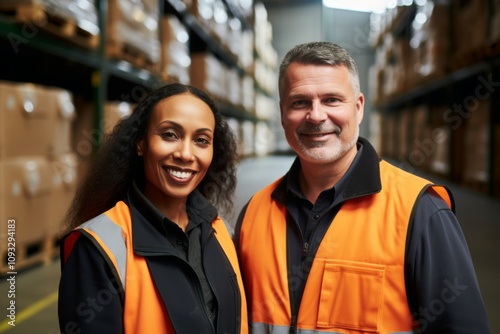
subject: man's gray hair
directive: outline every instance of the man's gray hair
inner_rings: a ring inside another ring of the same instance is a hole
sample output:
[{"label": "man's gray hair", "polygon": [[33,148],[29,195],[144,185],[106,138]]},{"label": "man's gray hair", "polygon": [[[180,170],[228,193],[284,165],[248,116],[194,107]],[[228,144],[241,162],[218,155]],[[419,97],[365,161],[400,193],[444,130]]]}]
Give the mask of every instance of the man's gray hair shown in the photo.
[{"label": "man's gray hair", "polygon": [[283,85],[283,77],[290,64],[295,63],[315,65],[345,66],[349,71],[354,91],[356,96],[359,96],[360,90],[359,74],[356,63],[345,49],[336,44],[329,42],[311,42],[297,45],[287,52],[279,67],[279,80],[278,85],[280,97],[281,97]]}]

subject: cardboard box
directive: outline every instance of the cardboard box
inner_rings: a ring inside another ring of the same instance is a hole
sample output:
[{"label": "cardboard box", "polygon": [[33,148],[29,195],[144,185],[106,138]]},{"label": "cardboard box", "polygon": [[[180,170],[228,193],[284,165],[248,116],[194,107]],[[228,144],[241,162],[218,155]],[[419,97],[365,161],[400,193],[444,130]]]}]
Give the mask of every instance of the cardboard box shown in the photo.
[{"label": "cardboard box", "polygon": [[191,55],[190,80],[192,85],[208,92],[215,97],[223,100],[227,100],[226,79],[227,68],[213,55],[209,53],[196,53]]},{"label": "cardboard box", "polygon": [[253,122],[249,121],[243,121],[241,122],[242,138],[242,154],[243,156],[247,156],[254,155],[255,153],[255,125]]},{"label": "cardboard box", "polygon": [[53,157],[50,162],[52,177],[52,182],[50,194],[50,208],[47,221],[47,233],[50,235],[60,236],[64,230],[64,217],[72,201],[75,194],[78,180],[78,167],[81,161],[74,152],[69,152]]},{"label": "cardboard box", "polygon": [[455,47],[454,54],[458,57],[469,55],[470,53],[479,49],[485,45],[488,31],[488,26],[489,22],[487,8],[488,7],[487,0],[462,0],[453,2],[453,9],[454,15],[453,19],[454,23],[453,27],[454,35],[454,43]]},{"label": "cardboard box", "polygon": [[60,88],[50,87],[46,87],[46,93],[50,99],[54,99],[56,108],[53,113],[50,121],[53,122],[56,130],[51,134],[52,142],[52,148],[48,155],[58,155],[71,149],[72,124],[76,118],[75,108],[72,94],[68,91]]},{"label": "cardboard box", "polygon": [[16,245],[22,246],[43,241],[48,235],[47,222],[50,214],[51,206],[52,170],[49,162],[47,158],[43,156],[21,156],[17,157],[11,157],[0,160],[0,236],[1,240],[6,240],[7,227],[5,225],[9,219],[15,220],[15,235]]},{"label": "cardboard box", "polygon": [[243,145],[242,132],[241,123],[238,119],[232,118],[226,118],[226,119],[228,125],[232,131],[237,145],[237,152],[240,157],[243,153]]},{"label": "cardboard box", "polygon": [[141,0],[137,1],[129,0],[109,0],[108,5],[107,32],[108,40],[106,54],[112,58],[118,58],[133,62],[137,66],[155,65],[159,63],[160,57],[159,22],[159,10],[154,0]]},{"label": "cardboard box", "polygon": [[436,149],[431,142],[431,129],[429,125],[429,107],[425,105],[420,105],[414,109],[413,113],[414,113],[412,122],[413,126],[413,141],[408,159],[412,166],[424,171],[429,171],[429,167],[432,155]]},{"label": "cardboard box", "polygon": [[427,19],[423,23],[419,20],[415,19],[412,25],[413,29],[411,44],[415,49],[415,60],[414,65],[418,83],[424,82],[428,79],[443,75],[447,70],[449,59],[450,35],[450,20],[451,8],[449,3],[445,1],[439,2],[432,2],[430,1],[421,6],[417,6],[417,11],[416,18],[424,17]]},{"label": "cardboard box", "polygon": [[255,110],[256,96],[255,88],[253,78],[248,75],[245,75],[242,79],[241,83],[242,85],[242,90],[241,88],[242,96],[242,103],[243,107],[247,112],[251,114],[255,114]]},{"label": "cardboard box", "polygon": [[450,155],[452,139],[452,134],[450,126],[445,121],[444,115],[449,111],[449,107],[442,105],[444,106],[436,106],[431,108],[429,117],[430,119],[430,132],[431,136],[428,142],[428,147],[431,151],[429,168],[431,172],[443,176],[448,176],[450,169],[450,165],[451,159]]},{"label": "cardboard box", "polygon": [[0,158],[28,155],[47,155],[56,154],[67,150],[70,145],[71,122],[74,116],[74,109],[71,94],[65,90],[26,83],[0,82]]},{"label": "cardboard box", "polygon": [[489,140],[490,102],[488,101],[480,101],[476,110],[471,110],[469,117],[464,124],[465,128],[464,143],[464,159],[463,180],[467,183],[487,183],[489,180],[489,150],[490,144]]},{"label": "cardboard box", "polygon": [[176,16],[168,15],[161,18],[161,50],[160,73],[166,81],[176,81],[185,84],[190,84],[190,79],[189,70],[191,62],[189,46],[189,34],[186,27],[184,26]]},{"label": "cardboard box", "polygon": [[384,157],[390,157],[392,158],[396,156],[395,144],[396,142],[395,135],[396,137],[396,118],[394,114],[385,114],[382,118],[382,126],[384,130],[381,133],[381,155]]},{"label": "cardboard box", "polygon": [[131,114],[133,110],[133,106],[126,102],[107,102],[105,105],[104,110],[103,127],[105,135],[110,134],[115,126],[123,119],[127,117]]},{"label": "cardboard box", "polygon": [[413,134],[412,127],[413,123],[411,118],[412,118],[412,109],[404,109],[399,111],[398,130],[398,134],[399,140],[397,141],[398,145],[398,155],[400,155],[406,159],[408,159],[410,153],[413,148],[412,145]]}]

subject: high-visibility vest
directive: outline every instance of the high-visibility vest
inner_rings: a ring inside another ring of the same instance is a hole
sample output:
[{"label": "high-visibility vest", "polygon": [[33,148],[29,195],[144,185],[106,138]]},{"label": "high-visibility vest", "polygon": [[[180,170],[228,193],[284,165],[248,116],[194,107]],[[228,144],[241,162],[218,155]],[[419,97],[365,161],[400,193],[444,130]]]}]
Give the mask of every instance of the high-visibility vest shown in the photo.
[{"label": "high-visibility vest", "polygon": [[[414,176],[381,161],[380,165],[382,189],[379,193],[348,199],[333,220],[322,240],[310,268],[297,317],[297,333],[416,333],[418,326],[411,315],[406,296],[404,268],[406,237],[408,226],[414,205],[418,197],[430,185],[452,208],[452,200],[445,188],[432,185],[430,181]],[[289,333],[291,322],[291,307],[287,274],[292,268],[287,268],[286,208],[272,199],[271,194],[280,182],[280,179],[254,195],[249,203],[241,226],[240,239],[240,258],[249,307],[251,332],[255,334],[266,333],[280,334]]]},{"label": "high-visibility vest", "polygon": [[[145,257],[134,254],[132,243],[132,228],[130,210],[124,202],[118,202],[114,207],[97,217],[77,227],[74,231],[83,230],[95,240],[108,257],[117,273],[124,291],[125,301],[123,318],[125,334],[149,333],[162,334],[173,334],[175,331],[160,294],[157,290],[146,261]],[[220,218],[216,218],[211,225],[215,231],[215,236],[229,260],[235,272],[239,274],[239,265],[233,242],[224,223]],[[244,334],[248,333],[246,303],[241,276],[237,274],[238,285],[241,296],[241,329],[240,333]],[[65,262],[74,244],[80,233],[72,233],[65,240],[64,246]]]}]

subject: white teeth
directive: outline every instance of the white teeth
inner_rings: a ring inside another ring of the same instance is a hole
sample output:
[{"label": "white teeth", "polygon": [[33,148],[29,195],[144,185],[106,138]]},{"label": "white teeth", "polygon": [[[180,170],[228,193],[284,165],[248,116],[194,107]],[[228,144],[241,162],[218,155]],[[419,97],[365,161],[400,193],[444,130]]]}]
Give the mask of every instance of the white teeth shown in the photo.
[{"label": "white teeth", "polygon": [[166,169],[169,174],[171,174],[176,177],[181,179],[185,179],[191,176],[192,174],[192,172],[184,172],[178,171],[171,169]]}]

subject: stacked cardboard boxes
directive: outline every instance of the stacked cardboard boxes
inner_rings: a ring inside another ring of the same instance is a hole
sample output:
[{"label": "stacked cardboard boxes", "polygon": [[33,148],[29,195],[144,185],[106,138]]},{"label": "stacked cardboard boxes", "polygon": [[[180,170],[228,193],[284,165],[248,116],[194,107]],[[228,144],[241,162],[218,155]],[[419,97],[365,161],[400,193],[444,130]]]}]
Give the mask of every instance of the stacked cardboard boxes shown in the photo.
[{"label": "stacked cardboard boxes", "polygon": [[452,166],[450,165],[451,157],[452,128],[446,120],[451,111],[446,105],[438,105],[432,107],[430,111],[430,136],[426,144],[427,149],[430,153],[430,163],[429,167],[431,172],[437,175],[444,176],[449,176]]},{"label": "stacked cardboard boxes", "polygon": [[37,27],[30,26],[30,31],[41,29],[49,33],[53,34],[84,47],[92,49],[98,47],[98,39],[100,32],[95,4],[95,0],[81,0],[77,1],[69,0],[2,0],[0,3],[0,12],[10,15],[15,12],[14,19],[28,26],[33,24]]},{"label": "stacked cardboard boxes", "polygon": [[[469,187],[498,196],[500,191],[495,189],[499,178],[497,157],[500,153],[495,133],[498,119],[493,113],[498,95],[489,82],[497,82],[498,72],[497,60],[500,54],[500,0],[435,0],[400,4],[393,8],[389,8],[382,14],[372,15],[370,39],[376,53],[376,62],[370,70],[370,85],[372,100],[385,119],[381,123],[387,125],[380,134],[381,151],[392,158],[402,154],[413,167],[445,177]],[[413,108],[412,122],[407,122],[406,112],[408,107]],[[413,142],[407,153],[407,133]],[[399,124],[393,128],[400,130],[392,133],[392,122]],[[480,66],[486,64],[491,67],[483,71]]]},{"label": "stacked cardboard boxes", "polygon": [[449,0],[442,0],[438,1],[427,1],[422,6],[417,6],[415,18],[412,23],[412,36],[410,44],[413,50],[415,79],[411,86],[420,84],[434,78],[444,75],[448,67],[450,48],[449,28],[450,26],[450,5]]},{"label": "stacked cardboard boxes", "polygon": [[278,60],[277,51],[272,47],[273,35],[272,26],[268,18],[268,14],[265,6],[261,3],[256,3],[254,8],[255,50],[257,55],[254,64],[254,76],[257,84],[266,94],[273,94],[275,91],[277,79],[276,71]]},{"label": "stacked cardboard boxes", "polygon": [[107,101],[104,108],[103,127],[105,135],[110,135],[116,125],[122,120],[128,117],[132,112],[134,107],[135,106],[127,102],[119,102]]},{"label": "stacked cardboard boxes", "polygon": [[197,53],[191,55],[190,80],[192,85],[208,92],[213,96],[223,101],[227,101],[227,85],[226,74],[229,68],[212,54],[204,52],[206,53]]},{"label": "stacked cardboard boxes", "polygon": [[[5,225],[10,218],[16,221],[15,241],[20,253],[19,261],[28,256],[27,249],[33,245],[39,245],[41,250],[46,250],[47,241],[58,239],[63,218],[75,190],[76,182],[76,158],[71,149],[71,126],[74,116],[74,107],[71,94],[65,90],[26,83],[0,82],[0,213],[0,234],[3,241],[8,230]],[[1,242],[2,252],[7,245]]]},{"label": "stacked cardboard boxes", "polygon": [[[229,54],[235,59],[242,68],[247,69],[253,64],[253,34],[251,30],[245,29],[240,20],[229,14],[230,10],[228,8],[227,1],[221,0],[195,0],[186,2],[188,11],[194,16],[196,20],[217,43]],[[231,6],[239,8],[239,12],[243,14],[243,20],[249,20],[252,14],[250,10],[252,1],[241,1],[241,4],[236,1],[231,1]]]},{"label": "stacked cardboard boxes", "polygon": [[241,123],[238,119],[230,117],[226,118],[226,120],[229,127],[233,133],[237,146],[237,152],[239,156],[243,156],[243,143],[242,134]]},{"label": "stacked cardboard boxes", "polygon": [[160,59],[159,17],[159,9],[157,0],[108,0],[108,7],[107,32],[107,41],[106,50],[108,57],[118,59],[126,60],[139,67],[146,68],[154,71],[156,69]]},{"label": "stacked cardboard boxes", "polygon": [[77,184],[81,183],[85,178],[90,167],[93,152],[95,148],[103,144],[106,138],[113,130],[116,125],[123,119],[129,116],[132,112],[134,105],[127,102],[107,101],[104,106],[103,116],[99,123],[99,129],[96,129],[95,111],[95,107],[91,102],[80,99],[76,99],[75,103],[77,116],[74,123],[71,136],[71,144],[77,156],[78,160],[77,173],[78,177]]},{"label": "stacked cardboard boxes", "polygon": [[248,75],[244,75],[241,82],[242,86],[241,90],[242,94],[241,98],[242,100],[242,104],[244,109],[251,114],[256,114],[256,95],[254,81],[251,76],[247,74]]},{"label": "stacked cardboard boxes", "polygon": [[175,15],[166,15],[161,20],[161,50],[160,73],[162,77],[165,81],[176,81],[185,84],[190,84],[190,76],[189,72],[191,61],[189,47],[189,34],[186,28]]},{"label": "stacked cardboard boxes", "polygon": [[255,153],[256,136],[255,135],[256,124],[254,122],[247,120],[241,122],[241,138],[242,152],[242,156],[247,156],[254,155]]},{"label": "stacked cardboard boxes", "polygon": [[454,52],[455,61],[462,62],[464,57],[468,58],[471,53],[482,49],[482,48],[486,43],[488,32],[489,16],[487,8],[488,8],[488,0],[462,0],[453,2],[453,10],[454,14],[453,19],[453,40],[455,45]]},{"label": "stacked cardboard boxes", "polygon": [[478,101],[477,108],[469,110],[469,116],[463,124],[465,133],[464,136],[464,145],[463,149],[464,155],[463,181],[468,185],[481,190],[485,191],[487,187],[486,185],[489,180],[489,153],[490,145],[489,138],[490,134],[489,130],[490,114],[490,102],[487,100],[483,101]]},{"label": "stacked cardboard boxes", "polygon": [[255,154],[258,156],[265,156],[277,148],[273,144],[276,142],[274,133],[267,122],[258,122],[255,126]]},{"label": "stacked cardboard boxes", "polygon": [[429,123],[429,116],[430,110],[428,105],[421,104],[413,109],[414,114],[412,119],[413,135],[413,139],[409,156],[409,161],[411,165],[422,170],[429,170],[429,164],[430,166],[432,152],[427,149],[427,144],[431,135],[431,129]]}]

